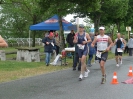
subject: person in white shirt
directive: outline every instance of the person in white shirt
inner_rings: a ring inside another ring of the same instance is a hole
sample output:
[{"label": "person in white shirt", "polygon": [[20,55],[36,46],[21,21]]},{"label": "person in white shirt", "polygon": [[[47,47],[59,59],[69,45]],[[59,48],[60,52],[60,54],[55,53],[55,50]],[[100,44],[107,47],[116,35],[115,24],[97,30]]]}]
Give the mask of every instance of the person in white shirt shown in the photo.
[{"label": "person in white shirt", "polygon": [[110,37],[104,34],[105,32],[105,28],[103,27],[99,27],[99,35],[95,37],[95,38],[92,43],[91,46],[94,47],[97,42],[97,50],[96,55],[99,61],[99,62],[101,69],[102,75],[102,79],[101,84],[104,84],[106,81],[105,64],[105,63],[107,59],[108,55],[108,51],[109,51],[113,44],[113,43]]},{"label": "person in white shirt", "polygon": [[132,56],[133,52],[133,36],[131,36],[131,37],[128,41],[129,54],[129,56]]}]

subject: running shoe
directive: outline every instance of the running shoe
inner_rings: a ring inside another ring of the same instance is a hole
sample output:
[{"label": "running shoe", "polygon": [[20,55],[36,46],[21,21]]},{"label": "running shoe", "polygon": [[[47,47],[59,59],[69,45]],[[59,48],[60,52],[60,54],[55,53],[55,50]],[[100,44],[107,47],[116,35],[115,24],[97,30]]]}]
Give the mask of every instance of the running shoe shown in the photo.
[{"label": "running shoe", "polygon": [[122,60],[121,59],[120,64],[122,64]]},{"label": "running shoe", "polygon": [[91,71],[87,69],[87,71],[85,71],[84,76],[85,78],[88,77],[88,73]]},{"label": "running shoe", "polygon": [[102,78],[101,84],[105,84],[106,80],[106,73]]},{"label": "running shoe", "polygon": [[82,73],[81,75],[80,73],[79,80],[80,81],[82,81],[83,77]]},{"label": "running shoe", "polygon": [[117,67],[119,67],[119,64],[116,64]]}]

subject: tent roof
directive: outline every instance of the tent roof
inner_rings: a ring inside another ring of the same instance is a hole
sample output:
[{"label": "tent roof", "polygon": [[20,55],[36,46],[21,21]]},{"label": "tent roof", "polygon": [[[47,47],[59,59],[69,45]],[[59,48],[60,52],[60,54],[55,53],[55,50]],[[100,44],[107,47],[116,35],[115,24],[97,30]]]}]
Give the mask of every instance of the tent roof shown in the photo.
[{"label": "tent roof", "polygon": [[[54,16],[43,22],[33,25],[30,26],[30,30],[59,30],[60,26],[59,28],[59,22],[58,17],[59,16],[55,15]],[[64,30],[68,30],[67,27],[67,26],[71,26],[73,24],[63,19],[62,20],[63,24],[63,28]]]}]

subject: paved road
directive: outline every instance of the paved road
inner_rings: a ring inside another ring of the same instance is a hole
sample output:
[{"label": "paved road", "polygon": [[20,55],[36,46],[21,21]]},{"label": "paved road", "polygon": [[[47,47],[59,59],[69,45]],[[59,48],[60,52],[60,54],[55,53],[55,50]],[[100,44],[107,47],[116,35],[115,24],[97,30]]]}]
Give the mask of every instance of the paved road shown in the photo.
[{"label": "paved road", "polygon": [[[93,67],[90,68],[91,71],[88,78],[87,78],[82,81],[78,81],[79,72],[77,71],[73,71],[70,69],[52,73],[27,78],[9,82],[3,83],[0,84],[0,99],[133,99],[133,85],[125,84],[124,84],[120,82],[124,81],[129,78],[127,75],[128,74],[129,66],[133,66],[133,57],[125,57],[123,60],[123,65],[119,67],[117,67],[115,66],[115,62],[116,61],[112,60],[107,61],[106,65],[107,75],[107,80],[106,84],[101,85],[100,83],[101,81],[101,73],[98,64],[94,64]],[[119,83],[118,85],[114,85],[110,84],[111,80],[112,82],[113,72],[116,71],[117,73]]]}]

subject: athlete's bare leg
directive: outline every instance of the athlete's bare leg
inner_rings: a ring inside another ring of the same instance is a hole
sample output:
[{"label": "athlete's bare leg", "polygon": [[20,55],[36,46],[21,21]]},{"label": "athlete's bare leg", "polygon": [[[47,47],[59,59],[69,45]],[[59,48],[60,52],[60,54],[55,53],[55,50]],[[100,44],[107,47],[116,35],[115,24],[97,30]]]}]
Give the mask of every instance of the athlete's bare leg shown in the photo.
[{"label": "athlete's bare leg", "polygon": [[82,75],[86,70],[87,72],[86,61],[86,56],[84,54],[81,59],[81,71]]},{"label": "athlete's bare leg", "polygon": [[100,64],[101,70],[103,77],[105,74],[105,62],[101,60]]},{"label": "athlete's bare leg", "polygon": [[118,65],[118,61],[119,57],[118,56],[114,56],[116,57],[116,62]]}]

